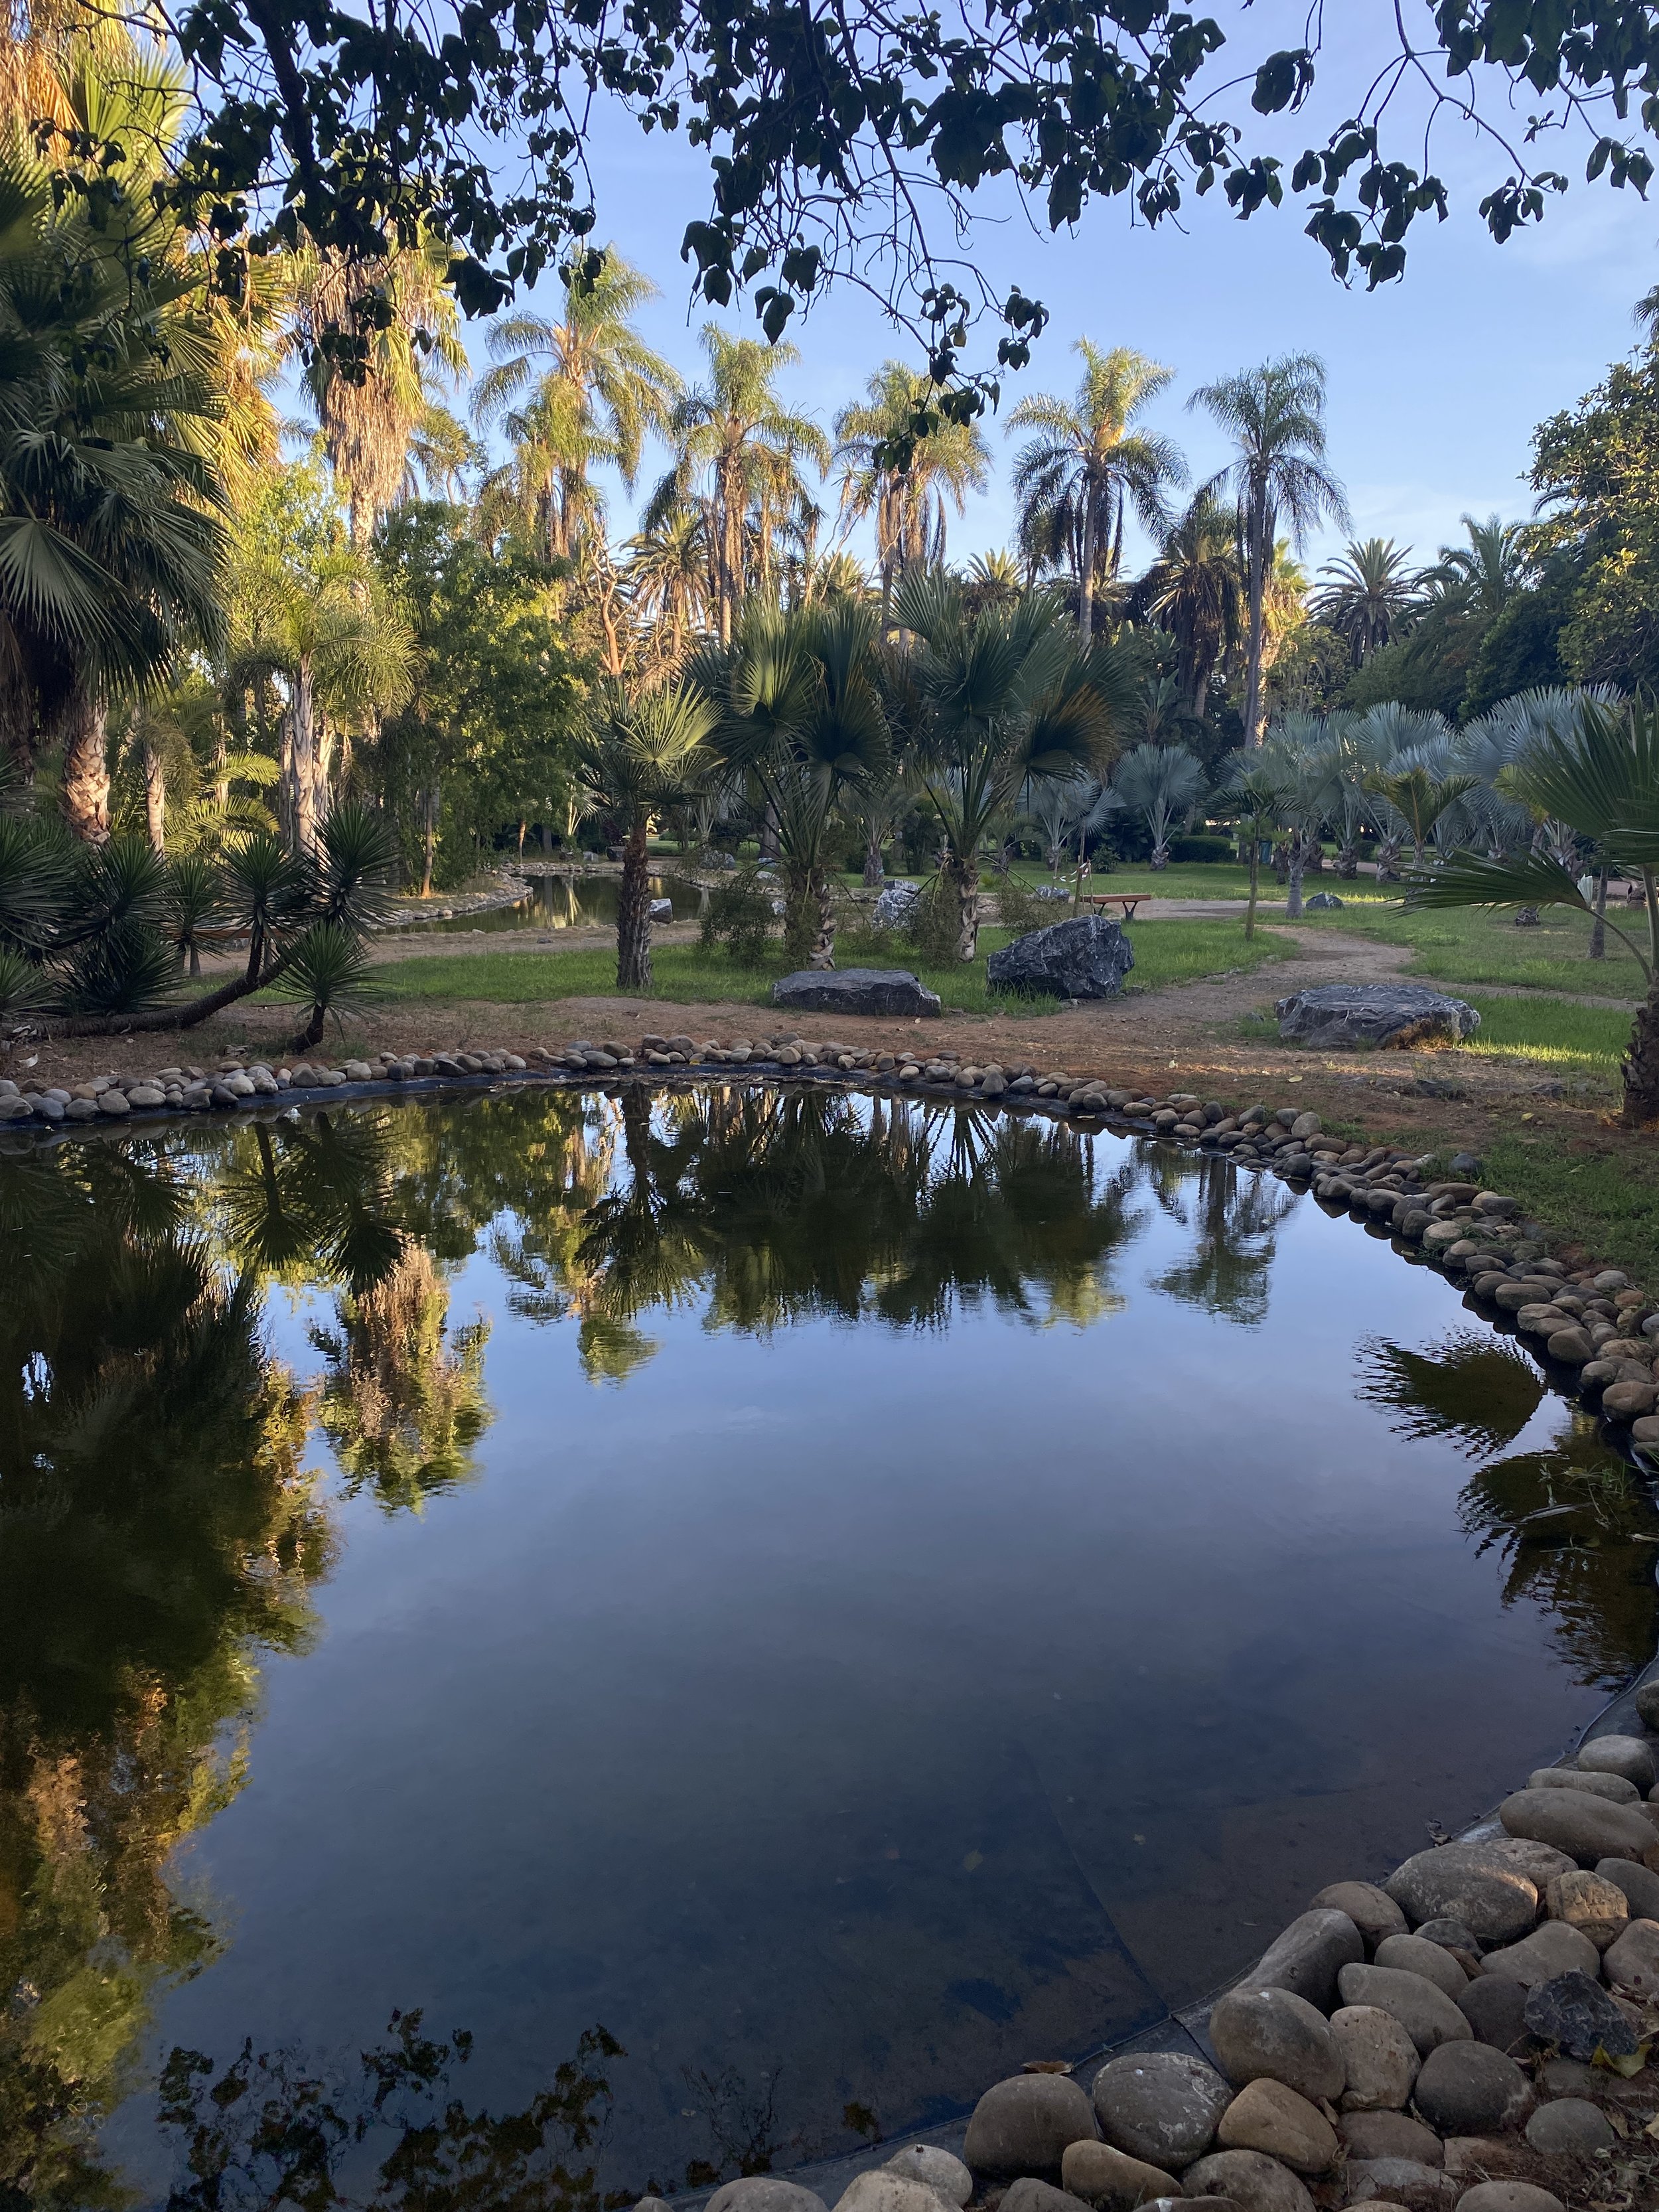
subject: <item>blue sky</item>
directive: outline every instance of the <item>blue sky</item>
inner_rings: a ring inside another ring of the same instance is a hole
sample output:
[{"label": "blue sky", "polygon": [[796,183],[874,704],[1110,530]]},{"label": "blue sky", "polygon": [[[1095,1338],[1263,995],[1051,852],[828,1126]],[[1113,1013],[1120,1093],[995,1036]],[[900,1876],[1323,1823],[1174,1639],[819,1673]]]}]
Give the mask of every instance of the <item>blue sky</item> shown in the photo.
[{"label": "blue sky", "polygon": [[[1014,277],[1052,313],[1029,371],[1008,383],[1003,412],[1025,391],[1069,388],[1075,380],[1074,338],[1133,345],[1174,368],[1176,380],[1148,418],[1184,446],[1197,480],[1225,461],[1225,445],[1185,400],[1196,385],[1285,350],[1315,350],[1328,364],[1330,461],[1347,488],[1358,534],[1395,536],[1426,555],[1456,533],[1461,513],[1524,514],[1531,503],[1523,479],[1534,424],[1586,392],[1635,340],[1631,307],[1659,278],[1659,201],[1577,183],[1535,231],[1494,246],[1476,213],[1476,201],[1507,166],[1463,130],[1437,124],[1434,164],[1453,188],[1451,219],[1413,231],[1405,281],[1370,294],[1336,283],[1293,203],[1240,223],[1216,194],[1191,206],[1184,229],[1136,228],[1121,203],[1090,207],[1073,235],[1036,236],[1009,200],[988,197],[968,252],[996,289]],[[708,311],[690,307],[678,247],[686,221],[707,212],[706,169],[682,139],[641,137],[621,118],[605,125],[594,150],[600,230],[662,288],[644,320],[650,339],[690,378],[699,370],[698,329]],[[791,401],[830,422],[885,355],[915,356],[867,299],[848,289],[830,293],[791,331],[803,358],[782,380]],[[1313,113],[1272,125],[1280,148],[1292,155],[1338,123],[1381,49],[1348,35],[1331,54]],[[1012,540],[1013,526],[1002,423],[986,424],[998,465],[993,489],[951,527],[953,561]],[[1253,56],[1298,40],[1303,12],[1285,0],[1259,0],[1244,21]],[[1546,158],[1582,176],[1583,152],[1557,145]],[[1420,111],[1400,117],[1400,151],[1409,156]],[[722,318],[734,329],[757,333],[751,309],[742,306]],[[1337,542],[1328,532],[1309,549],[1316,563]],[[624,525],[631,505],[617,489],[613,527]]]}]

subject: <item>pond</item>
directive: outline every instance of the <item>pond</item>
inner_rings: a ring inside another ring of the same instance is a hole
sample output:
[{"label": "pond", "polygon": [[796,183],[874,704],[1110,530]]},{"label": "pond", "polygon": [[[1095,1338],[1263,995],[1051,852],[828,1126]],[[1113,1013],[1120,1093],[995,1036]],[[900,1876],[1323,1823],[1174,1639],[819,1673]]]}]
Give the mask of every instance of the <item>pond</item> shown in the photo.
[{"label": "pond", "polygon": [[[404,929],[441,933],[532,929],[546,930],[616,926],[620,879],[617,874],[536,873],[530,894],[512,905],[403,924]],[[696,920],[708,896],[695,881],[670,873],[649,878],[650,897],[672,901],[676,920]]]},{"label": "pond", "polygon": [[[1475,1816],[1564,1741],[1653,1649],[1657,1516],[1640,1480],[1441,1278],[1270,1180],[1144,1140],[918,1103],[711,1088],[606,1097],[537,1088],[59,1149],[0,1161],[5,1390],[0,1464],[0,1987],[18,1993],[0,2020],[0,2172],[33,2171],[39,2202],[95,2202],[100,2158],[157,2202],[188,2149],[191,2204],[282,2154],[349,2162],[391,2130],[403,2161],[378,2201],[407,2201],[423,2160],[563,2161],[573,2205],[807,2157],[942,2118],[1028,2058],[1081,2056],[1212,1990],[1329,1879],[1370,1875]],[[254,2139],[265,2106],[306,2122]]]}]

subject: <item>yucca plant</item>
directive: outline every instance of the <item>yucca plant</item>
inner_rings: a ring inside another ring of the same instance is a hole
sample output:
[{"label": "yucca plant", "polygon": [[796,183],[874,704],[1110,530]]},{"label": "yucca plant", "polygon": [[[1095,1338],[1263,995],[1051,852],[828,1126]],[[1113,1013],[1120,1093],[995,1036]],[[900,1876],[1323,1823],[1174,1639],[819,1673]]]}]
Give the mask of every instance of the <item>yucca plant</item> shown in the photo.
[{"label": "yucca plant", "polygon": [[[1646,917],[1645,946],[1609,920],[1605,925],[1626,943],[1641,964],[1647,985],[1622,1065],[1624,1121],[1635,1127],[1659,1120],[1659,707],[1637,703],[1621,708],[1586,698],[1571,724],[1538,733],[1522,757],[1499,775],[1500,789],[1527,809],[1534,822],[1564,823],[1590,848],[1593,865],[1640,881]],[[1414,872],[1407,880],[1407,903],[1418,908],[1564,907],[1594,917],[1594,906],[1567,867],[1552,854],[1535,852],[1497,858],[1459,850],[1431,871]]]},{"label": "yucca plant", "polygon": [[600,695],[577,749],[577,775],[596,804],[617,819],[623,830],[623,859],[617,918],[617,987],[622,989],[651,988],[648,836],[651,817],[668,807],[685,803],[716,764],[707,744],[719,719],[717,710],[698,690],[688,687],[651,693],[631,702],[619,688]]},{"label": "yucca plant", "polygon": [[307,1023],[294,1038],[291,1049],[301,1051],[314,1048],[322,1042],[326,1018],[331,1014],[338,1024],[344,1012],[366,1006],[375,997],[373,969],[360,936],[337,921],[325,921],[309,927],[288,952],[271,988],[274,996],[309,1006]]}]

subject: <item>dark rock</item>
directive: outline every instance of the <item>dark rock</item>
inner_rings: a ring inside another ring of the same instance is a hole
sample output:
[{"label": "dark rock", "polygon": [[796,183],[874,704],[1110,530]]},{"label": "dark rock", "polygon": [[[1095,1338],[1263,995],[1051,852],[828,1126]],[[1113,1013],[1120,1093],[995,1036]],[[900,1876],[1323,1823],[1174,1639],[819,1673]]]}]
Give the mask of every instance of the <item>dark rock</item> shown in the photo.
[{"label": "dark rock", "polygon": [[963,2160],[975,2172],[995,2179],[1032,2174],[1058,2181],[1066,2148],[1075,2141],[1097,2139],[1097,2128],[1089,2100],[1079,2085],[1063,2075],[1023,2074],[994,2085],[979,2100],[968,2124]]},{"label": "dark rock", "polygon": [[1527,2027],[1540,2039],[1555,2045],[1567,2056],[1589,2062],[1600,2047],[1611,2057],[1631,2055],[1638,2049],[1638,2033],[1607,1991],[1586,1974],[1574,1971],[1534,1987],[1525,1996],[1524,2018]]},{"label": "dark rock", "polygon": [[1182,2177],[1186,2197],[1226,2197],[1245,2212],[1313,2212],[1313,2201],[1303,2182],[1276,2160],[1251,2149],[1218,2151],[1200,2160]]},{"label": "dark rock", "polygon": [[1460,1965],[1442,1945],[1415,1934],[1388,1937],[1376,1948],[1376,1965],[1416,1973],[1429,1980],[1455,2001],[1468,1984],[1468,1977]]},{"label": "dark rock", "polygon": [[877,928],[890,929],[903,927],[910,918],[920,894],[917,887],[906,882],[895,882],[882,890],[874,902],[872,912],[873,921]]},{"label": "dark rock", "polygon": [[774,2175],[745,2177],[726,2183],[710,2197],[705,2212],[828,2212],[823,2201],[816,2192]]},{"label": "dark rock", "polygon": [[771,994],[774,1005],[793,1012],[848,1015],[939,1017],[942,1011],[942,1001],[908,971],[853,968],[842,970],[799,970],[774,982]]},{"label": "dark rock", "polygon": [[1518,1943],[1487,1953],[1483,1963],[1483,1978],[1509,1978],[1529,1988],[1567,1972],[1578,1971],[1594,1978],[1600,1965],[1596,1946],[1580,1930],[1560,1919],[1549,1919]]},{"label": "dark rock", "polygon": [[[1276,2080],[1314,2102],[1339,2096],[1346,2081],[1346,2066],[1326,2019],[1308,2002],[1285,1990],[1251,1986],[1227,1991],[1211,2008],[1209,2035],[1225,2075],[1237,2087],[1260,2077]],[[1373,1971],[1356,1965],[1342,1969],[1344,1976]]]},{"label": "dark rock", "polygon": [[1133,2212],[1134,2208],[1155,2197],[1180,2194],[1180,2184],[1173,2174],[1103,2142],[1079,2142],[1068,2146],[1062,2160],[1062,2187],[1066,2193],[1102,2212]]},{"label": "dark rock", "polygon": [[1381,982],[1366,984],[1330,984],[1309,988],[1276,1002],[1281,1038],[1332,1049],[1368,1045],[1404,1048],[1433,1040],[1462,1041],[1477,1029],[1481,1017],[1466,1003],[1417,984]]},{"label": "dark rock", "polygon": [[1322,2012],[1328,2013],[1337,2002],[1337,1975],[1342,1966],[1364,1960],[1365,1946],[1358,1928],[1343,1911],[1325,1908],[1310,1910],[1291,1923],[1272,1945],[1249,1977],[1252,1985],[1283,1988],[1316,2005]]},{"label": "dark rock", "polygon": [[1482,2135],[1518,2126],[1532,2106],[1534,2094],[1526,2075],[1514,2059],[1484,2042],[1443,2044],[1427,2056],[1419,2072],[1413,2097],[1418,2112],[1442,2136]]},{"label": "dark rock", "polygon": [[1560,2200],[1549,2191],[1534,2185],[1517,2181],[1499,2180],[1478,2183],[1459,2197],[1455,2212],[1565,2212]]},{"label": "dark rock", "polygon": [[1531,2045],[1524,2015],[1528,1993],[1520,1983],[1502,1978],[1483,1977],[1470,1983],[1456,2001],[1480,2042],[1511,2055]]},{"label": "dark rock", "polygon": [[1219,2118],[1231,2099],[1232,2090],[1222,2076],[1201,2060],[1177,2053],[1141,2053],[1114,2058],[1100,2069],[1092,2086],[1092,2102],[1103,2138],[1115,2148],[1153,2166],[1177,2172],[1210,2149]]},{"label": "dark rock", "polygon": [[1304,902],[1307,911],[1317,911],[1340,909],[1344,907],[1345,902],[1338,894],[1322,891],[1316,893]]},{"label": "dark rock", "polygon": [[1346,1881],[1328,1886],[1311,1900],[1310,1910],[1330,1909],[1344,1914],[1358,1928],[1370,1952],[1387,1935],[1407,1932],[1407,1922],[1400,1905],[1383,1890],[1372,1883]]},{"label": "dark rock", "polygon": [[1421,1923],[1416,1931],[1419,1936],[1453,1952],[1460,1950],[1478,1954],[1481,1948],[1479,1940],[1465,1924],[1450,1917],[1441,1917]]},{"label": "dark rock", "polygon": [[1526,2136],[1533,2148],[1547,2154],[1589,2156],[1598,2150],[1613,2146],[1618,2138],[1608,2119],[1596,2106],[1581,2099],[1560,2099],[1540,2106],[1527,2124]]},{"label": "dark rock", "polygon": [[1348,2203],[1356,2204],[1378,2200],[1386,2205],[1398,2204],[1403,2198],[1414,2205],[1450,2212],[1457,2196],[1457,2183],[1439,2168],[1417,2160],[1391,2158],[1350,2160],[1346,2170]]},{"label": "dark rock", "polygon": [[994,990],[1030,994],[1044,994],[1067,999],[1103,999],[1118,995],[1135,959],[1128,936],[1118,922],[1092,914],[1073,917],[1022,936],[988,957],[987,982]]},{"label": "dark rock", "polygon": [[1425,2055],[1442,2042],[1472,2039],[1473,2029],[1455,2002],[1432,1982],[1414,1972],[1369,1965],[1352,1965],[1342,1969],[1338,1982],[1345,2006],[1374,2006],[1390,2014],[1412,2038],[1420,2055]]},{"label": "dark rock", "polygon": [[1443,2144],[1432,2128],[1398,2110],[1346,2114],[1339,2123],[1339,2132],[1351,2159],[1368,2160],[1386,2158],[1407,2159],[1437,2167],[1443,2162]]},{"label": "dark rock", "polygon": [[1594,1871],[1621,1890],[1629,1903],[1631,1917],[1659,1921],[1659,1873],[1646,1867],[1620,1859],[1606,1859],[1597,1862]]}]

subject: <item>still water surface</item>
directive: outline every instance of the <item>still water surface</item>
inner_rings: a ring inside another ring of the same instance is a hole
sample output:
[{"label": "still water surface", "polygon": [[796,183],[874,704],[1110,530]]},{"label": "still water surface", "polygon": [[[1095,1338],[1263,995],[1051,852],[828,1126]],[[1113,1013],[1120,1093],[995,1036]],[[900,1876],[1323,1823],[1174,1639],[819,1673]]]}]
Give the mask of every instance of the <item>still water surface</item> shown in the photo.
[{"label": "still water surface", "polygon": [[[955,1109],[710,1091],[649,1102],[529,1091],[0,1160],[5,1394],[0,1444],[0,1986],[23,1993],[0,2022],[0,2065],[30,2085],[0,2149],[73,2200],[97,2155],[159,2199],[192,2126],[198,2175],[267,2164],[236,2130],[259,2099],[204,2096],[251,2037],[254,2078],[331,2081],[342,2130],[359,2052],[430,2099],[438,2065],[420,2038],[469,2031],[468,2110],[524,2116],[600,2190],[783,2163],[943,2117],[1028,2057],[1076,2055],[1156,2021],[1242,1966],[1328,1879],[1371,1874],[1483,1808],[1566,1737],[1653,1647],[1656,1514],[1638,1480],[1439,1278],[1274,1183],[1144,1142]],[[99,2152],[71,2139],[112,2109]]]},{"label": "still water surface", "polygon": [[[541,930],[615,926],[618,912],[619,876],[540,873],[532,878],[530,894],[509,906],[404,924],[404,928],[434,933]],[[670,874],[648,878],[649,896],[671,900],[676,921],[696,920],[707,896],[695,881]]]}]

